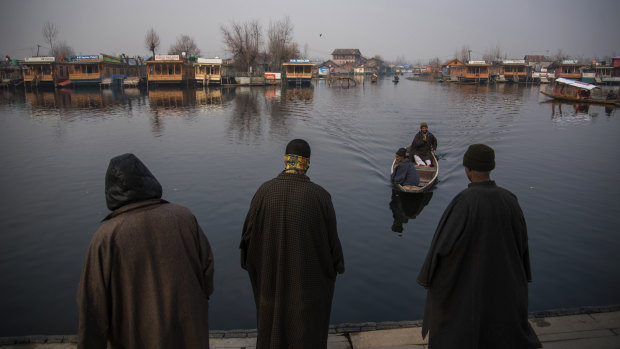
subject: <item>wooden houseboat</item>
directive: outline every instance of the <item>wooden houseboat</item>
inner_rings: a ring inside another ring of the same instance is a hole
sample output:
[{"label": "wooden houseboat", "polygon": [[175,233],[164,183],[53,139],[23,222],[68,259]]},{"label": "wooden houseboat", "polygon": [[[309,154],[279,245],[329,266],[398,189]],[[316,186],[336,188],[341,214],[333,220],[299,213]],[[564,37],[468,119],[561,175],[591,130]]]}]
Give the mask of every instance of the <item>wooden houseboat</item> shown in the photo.
[{"label": "wooden houseboat", "polygon": [[484,61],[470,61],[463,65],[458,65],[451,67],[451,76],[455,76],[457,81],[460,83],[472,83],[481,84],[488,83],[489,79],[489,67],[491,66]]},{"label": "wooden houseboat", "polygon": [[187,85],[195,83],[194,67],[188,63],[186,59],[181,59],[179,55],[156,55],[154,60],[146,61],[147,69],[147,82],[150,87],[158,85]]},{"label": "wooden houseboat", "polygon": [[130,76],[137,76],[137,67],[132,67],[125,62],[120,58],[104,54],[99,55],[93,55],[77,56],[72,59],[69,68],[69,80],[60,83],[61,86],[71,84],[75,86],[99,86],[103,84],[108,85],[120,84],[125,77]]},{"label": "wooden houseboat", "polygon": [[308,85],[311,83],[312,75],[312,67],[315,65],[307,59],[292,59],[287,63],[283,63],[283,67],[285,75],[286,80],[288,85],[296,85],[294,86]]},{"label": "wooden houseboat", "polygon": [[582,75],[581,70],[585,65],[577,63],[577,60],[564,60],[558,64],[557,63],[556,78],[563,78],[576,80],[580,80]]},{"label": "wooden houseboat", "polygon": [[[563,78],[557,78],[551,91],[539,90],[542,94],[557,100],[581,103],[605,104],[610,105],[615,105],[620,102],[617,95],[612,91],[606,96],[602,96],[602,91],[598,86],[580,81]],[[598,94],[596,96],[592,91],[597,90]]]},{"label": "wooden houseboat", "polygon": [[67,62],[57,61],[55,57],[26,57],[23,62],[19,62],[22,68],[24,85],[32,87],[53,87],[57,84],[66,80],[69,79],[69,68],[70,64]]},{"label": "wooden houseboat", "polygon": [[443,80],[452,81],[458,81],[458,80],[457,76],[452,72],[455,72],[461,69],[461,66],[464,66],[464,63],[463,63],[459,60],[455,58],[441,65],[442,72],[442,76]]},{"label": "wooden houseboat", "polygon": [[210,85],[220,86],[222,83],[222,64],[223,60],[219,58],[214,58],[210,59],[204,58],[198,58],[194,66],[194,71],[195,79],[196,83],[201,84],[204,86],[212,86]]},{"label": "wooden houseboat", "polygon": [[515,82],[513,83],[526,82],[528,79],[528,70],[526,65],[525,60],[503,60],[499,65],[499,77],[498,81],[503,82]]}]

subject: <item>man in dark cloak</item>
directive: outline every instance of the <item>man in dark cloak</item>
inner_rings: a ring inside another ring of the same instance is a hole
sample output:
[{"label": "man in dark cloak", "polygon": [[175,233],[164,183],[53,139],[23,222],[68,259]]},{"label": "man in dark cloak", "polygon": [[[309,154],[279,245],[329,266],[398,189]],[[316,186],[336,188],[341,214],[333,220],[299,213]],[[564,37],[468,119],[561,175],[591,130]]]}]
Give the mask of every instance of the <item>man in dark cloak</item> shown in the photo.
[{"label": "man in dark cloak", "polygon": [[432,164],[431,157],[432,159],[432,152],[436,151],[437,145],[437,140],[435,136],[428,130],[428,125],[426,122],[422,122],[420,126],[420,131],[415,135],[411,145],[410,150],[412,155],[412,159],[417,165],[424,166],[431,166]]},{"label": "man in dark cloak", "polygon": [[332,300],[337,273],[344,273],[344,258],[337,231],[336,217],[329,192],[311,181],[306,174],[310,158],[310,147],[305,140],[295,139],[287,145],[285,153],[285,169],[275,178],[264,183],[257,191],[252,200],[243,228],[241,244],[241,266],[248,272],[253,289],[257,315],[257,349],[300,348],[315,349],[326,348]]},{"label": "man in dark cloak", "polygon": [[445,211],[436,230],[431,246],[417,281],[428,290],[422,333],[424,338],[430,332],[429,345],[430,349],[455,348],[540,348],[541,344],[528,321],[528,284],[531,280],[531,274],[526,224],[524,216],[515,195],[509,191],[498,186],[490,178],[490,172],[495,166],[494,149],[482,144],[474,144],[469,147],[463,159],[466,174],[471,182],[468,187],[455,197]]},{"label": "man in dark cloak", "polygon": [[77,294],[79,313],[78,348],[209,348],[208,298],[213,292],[213,255],[208,241],[194,216],[187,208],[162,200],[162,187],[144,164],[132,154],[124,154],[111,159],[105,178],[105,193],[107,205],[112,212],[104,219],[104,223],[94,234],[87,253]]},{"label": "man in dark cloak", "polygon": [[413,186],[418,186],[420,181],[419,177],[416,171],[414,165],[410,161],[406,153],[406,148],[399,148],[395,154],[395,158],[394,165],[390,178],[392,185]]}]

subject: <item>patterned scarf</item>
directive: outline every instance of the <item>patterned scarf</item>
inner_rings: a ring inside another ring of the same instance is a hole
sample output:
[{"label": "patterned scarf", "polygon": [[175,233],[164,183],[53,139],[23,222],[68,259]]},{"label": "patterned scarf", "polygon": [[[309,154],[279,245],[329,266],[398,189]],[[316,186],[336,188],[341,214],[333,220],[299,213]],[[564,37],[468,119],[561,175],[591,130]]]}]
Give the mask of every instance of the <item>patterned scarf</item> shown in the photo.
[{"label": "patterned scarf", "polygon": [[305,173],[309,167],[310,163],[310,159],[299,155],[291,154],[286,154],[284,157],[285,165],[285,169],[281,172],[284,173],[305,174]]}]

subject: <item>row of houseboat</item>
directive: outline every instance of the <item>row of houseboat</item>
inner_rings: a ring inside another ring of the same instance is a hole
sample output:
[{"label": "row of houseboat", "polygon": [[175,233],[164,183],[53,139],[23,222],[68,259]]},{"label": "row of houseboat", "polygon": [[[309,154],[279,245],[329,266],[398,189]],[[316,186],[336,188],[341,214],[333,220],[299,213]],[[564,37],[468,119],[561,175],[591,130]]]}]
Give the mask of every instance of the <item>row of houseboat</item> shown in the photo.
[{"label": "row of houseboat", "polygon": [[[219,58],[200,58],[189,60],[176,55],[156,55],[153,59],[142,62],[136,59],[99,54],[93,55],[72,57],[70,61],[64,60],[58,60],[54,57],[27,57],[21,64],[24,85],[33,87],[46,86],[96,86],[121,84],[131,80],[135,84],[141,81],[151,86],[164,85],[191,85],[218,86],[223,83],[222,70],[223,61]],[[301,85],[310,84],[313,64],[305,59],[295,59],[283,64],[284,76],[290,84]],[[282,73],[266,73],[263,80],[280,83]]]},{"label": "row of houseboat", "polygon": [[490,64],[484,61],[470,61],[466,63],[454,59],[442,65],[442,76],[443,80],[466,83],[511,82],[522,82],[547,83],[558,78],[572,79],[594,84],[620,84],[620,57],[615,57],[610,65],[601,65],[594,62],[590,64],[580,64],[575,60],[564,60],[560,62],[549,62],[545,64],[529,64],[524,60],[506,60]]}]

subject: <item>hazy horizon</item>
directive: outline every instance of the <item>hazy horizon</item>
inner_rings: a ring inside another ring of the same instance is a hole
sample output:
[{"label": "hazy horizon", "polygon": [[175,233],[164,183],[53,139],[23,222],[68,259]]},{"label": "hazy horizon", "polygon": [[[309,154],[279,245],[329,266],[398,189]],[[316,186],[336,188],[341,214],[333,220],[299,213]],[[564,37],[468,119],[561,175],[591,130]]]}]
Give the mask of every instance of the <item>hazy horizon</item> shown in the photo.
[{"label": "hazy horizon", "polygon": [[234,22],[240,23],[259,19],[265,35],[270,22],[288,17],[294,26],[293,37],[301,52],[307,51],[307,58],[326,60],[336,48],[359,49],[364,57],[380,56],[387,61],[401,61],[426,64],[431,59],[449,60],[466,45],[470,48],[472,59],[480,59],[492,49],[499,47],[502,55],[509,59],[521,59],[526,55],[554,55],[560,51],[573,58],[602,58],[620,55],[620,37],[617,24],[620,11],[620,0],[575,1],[551,0],[498,1],[480,0],[465,2],[454,0],[431,2],[408,0],[333,2],[322,0],[310,2],[273,1],[248,3],[238,0],[211,3],[191,0],[185,3],[172,3],[159,0],[127,2],[116,0],[102,1],[84,0],[24,0],[4,2],[1,22],[0,54],[19,59],[37,54],[37,45],[41,45],[39,55],[47,55],[48,48],[42,34],[43,25],[49,21],[58,28],[57,42],[65,41],[78,54],[118,54],[151,56],[144,44],[145,33],[152,27],[162,39],[157,54],[166,54],[179,35],[186,34],[193,38],[204,57],[230,57],[222,41],[221,26],[229,27]]}]

